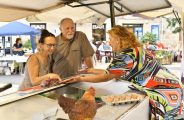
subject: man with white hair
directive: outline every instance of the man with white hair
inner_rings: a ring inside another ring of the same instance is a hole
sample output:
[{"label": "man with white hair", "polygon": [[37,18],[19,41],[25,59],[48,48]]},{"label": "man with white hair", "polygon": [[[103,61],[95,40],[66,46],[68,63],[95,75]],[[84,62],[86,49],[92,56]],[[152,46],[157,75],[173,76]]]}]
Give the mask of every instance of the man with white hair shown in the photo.
[{"label": "man with white hair", "polygon": [[57,48],[54,53],[53,56],[53,66],[52,68],[53,72],[59,74],[62,78],[71,76],[77,73],[77,72],[81,67],[82,60],[84,60],[85,63],[88,68],[92,68],[93,67],[92,58],[94,51],[89,42],[84,32],[78,31],[75,30],[75,24],[72,19],[68,18],[65,18],[61,20],[60,25],[61,34],[58,36],[57,37]]}]

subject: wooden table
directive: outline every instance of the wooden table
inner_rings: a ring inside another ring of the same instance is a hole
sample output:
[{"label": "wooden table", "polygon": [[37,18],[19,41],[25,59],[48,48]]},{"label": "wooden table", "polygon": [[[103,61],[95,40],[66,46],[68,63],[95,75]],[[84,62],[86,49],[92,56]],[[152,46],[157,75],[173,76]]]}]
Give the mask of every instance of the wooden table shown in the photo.
[{"label": "wooden table", "polygon": [[24,67],[23,63],[27,63],[26,62],[28,58],[29,57],[23,56],[18,56],[15,55],[11,56],[2,56],[0,57],[0,61],[12,61],[13,62],[14,61],[18,63],[19,67],[19,73],[22,74],[24,73]]}]

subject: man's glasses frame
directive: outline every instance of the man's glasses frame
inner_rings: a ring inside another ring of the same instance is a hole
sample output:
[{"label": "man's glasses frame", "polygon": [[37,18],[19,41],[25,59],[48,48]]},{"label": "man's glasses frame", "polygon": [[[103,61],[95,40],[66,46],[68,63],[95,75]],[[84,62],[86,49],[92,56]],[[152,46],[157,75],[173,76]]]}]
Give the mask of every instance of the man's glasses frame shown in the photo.
[{"label": "man's glasses frame", "polygon": [[58,45],[54,44],[49,44],[43,43],[46,45],[47,45],[48,48],[52,48],[53,47],[54,48]]}]

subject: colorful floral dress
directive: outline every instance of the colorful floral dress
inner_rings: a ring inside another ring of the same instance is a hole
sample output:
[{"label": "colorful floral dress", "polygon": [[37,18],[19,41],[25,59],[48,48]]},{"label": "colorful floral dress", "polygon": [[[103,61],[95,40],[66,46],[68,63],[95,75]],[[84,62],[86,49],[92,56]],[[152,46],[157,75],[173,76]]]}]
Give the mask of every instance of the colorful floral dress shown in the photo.
[{"label": "colorful floral dress", "polygon": [[123,80],[127,80],[133,83],[133,85],[137,90],[145,92],[149,97],[150,98],[151,114],[155,116],[155,119],[159,120],[161,119],[170,120],[174,119],[174,117],[181,113],[182,109],[183,93],[183,86],[180,79],[178,78],[159,63],[154,57],[154,56],[149,53],[145,51],[144,51],[142,47],[138,47],[136,48],[131,48],[124,50],[121,52],[116,54],[112,62],[107,69],[110,73],[116,74],[120,74],[125,73],[125,75],[121,76],[122,81]]}]

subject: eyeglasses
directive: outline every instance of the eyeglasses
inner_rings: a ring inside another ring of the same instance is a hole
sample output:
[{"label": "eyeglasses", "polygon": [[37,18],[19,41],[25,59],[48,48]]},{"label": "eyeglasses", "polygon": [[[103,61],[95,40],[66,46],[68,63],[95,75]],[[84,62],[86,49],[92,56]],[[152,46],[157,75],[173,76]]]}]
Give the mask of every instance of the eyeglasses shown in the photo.
[{"label": "eyeglasses", "polygon": [[56,44],[49,44],[43,43],[46,45],[47,45],[48,48],[53,48],[51,47],[55,48],[56,46]]}]

